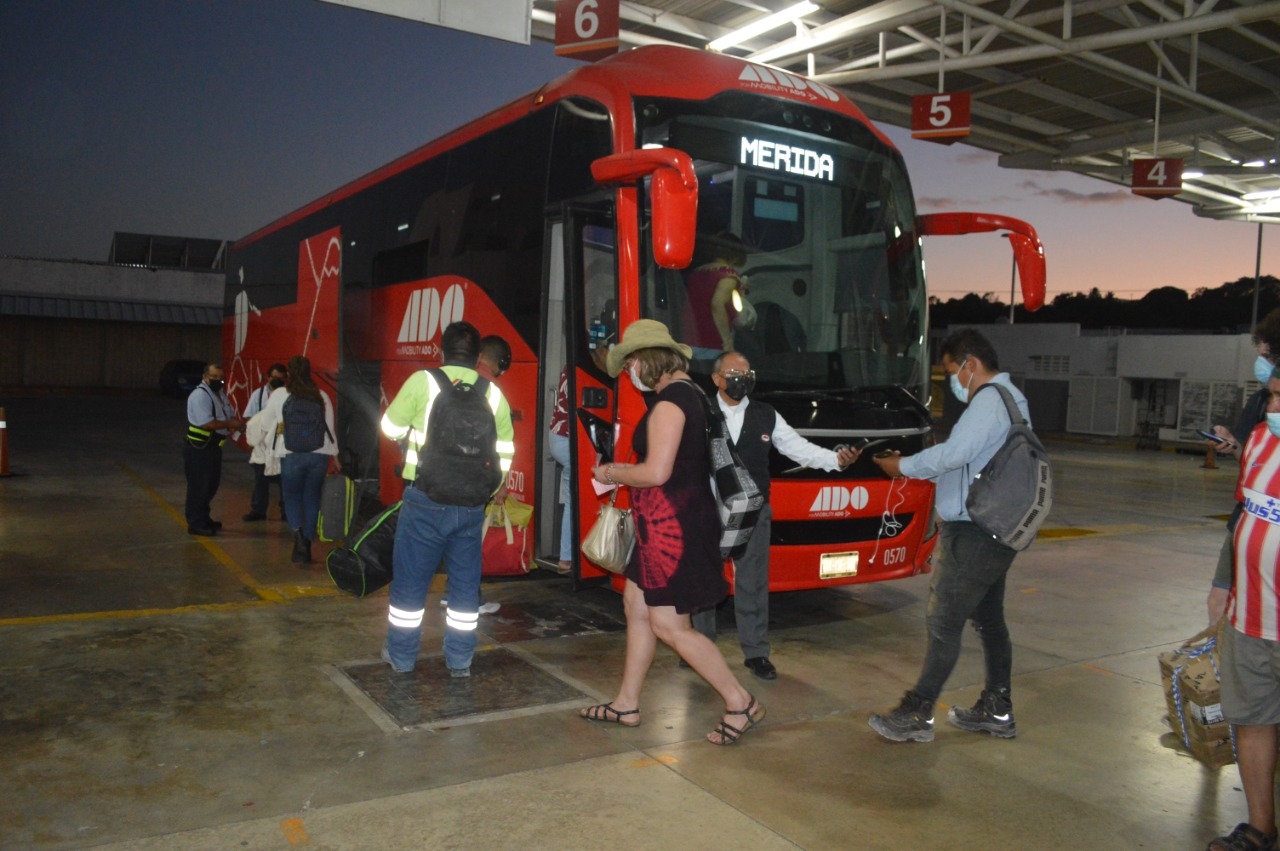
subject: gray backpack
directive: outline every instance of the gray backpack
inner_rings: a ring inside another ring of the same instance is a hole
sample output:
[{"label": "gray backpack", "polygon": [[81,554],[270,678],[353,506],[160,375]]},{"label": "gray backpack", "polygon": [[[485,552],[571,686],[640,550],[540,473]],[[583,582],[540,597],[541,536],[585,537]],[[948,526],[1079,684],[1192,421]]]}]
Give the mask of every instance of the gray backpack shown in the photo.
[{"label": "gray backpack", "polygon": [[994,456],[972,480],[966,502],[966,507],[971,520],[982,530],[1014,550],[1021,551],[1030,546],[1052,507],[1053,475],[1047,452],[1019,411],[1013,396],[1007,389],[990,381],[974,393],[991,386],[999,391],[1008,412],[1011,424],[1007,437]]}]

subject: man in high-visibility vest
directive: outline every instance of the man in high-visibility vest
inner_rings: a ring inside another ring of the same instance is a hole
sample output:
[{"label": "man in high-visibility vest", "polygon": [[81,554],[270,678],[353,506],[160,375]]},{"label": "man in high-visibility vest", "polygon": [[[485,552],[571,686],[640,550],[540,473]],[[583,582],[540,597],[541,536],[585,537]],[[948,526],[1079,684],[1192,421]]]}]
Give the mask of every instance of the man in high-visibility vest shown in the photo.
[{"label": "man in high-visibility vest", "polygon": [[189,535],[214,536],[222,524],[211,518],[211,504],[220,484],[222,446],[230,433],[243,427],[245,422],[238,417],[224,390],[224,375],[220,364],[210,363],[205,368],[201,383],[188,395],[187,406],[188,426],[184,448],[184,467],[187,483],[185,514]]},{"label": "man in high-visibility vest", "polygon": [[[468,677],[477,640],[482,548],[481,532],[486,504],[493,498],[502,499],[514,454],[514,432],[509,405],[498,387],[475,372],[481,335],[469,322],[454,322],[444,329],[441,340],[444,364],[440,370],[420,371],[409,377],[387,409],[380,427],[391,440],[408,440],[403,473],[406,483],[396,531],[386,642],[381,657],[397,672],[410,672],[416,663],[428,589],[438,564],[443,561],[448,578],[444,658],[452,677]],[[456,455],[448,454],[454,445],[484,431],[474,425],[454,431],[465,407],[469,418],[479,411],[480,425],[491,426],[489,446],[473,446]],[[487,413],[474,396],[460,402],[459,395],[482,391]],[[431,429],[448,427],[451,440],[433,437]],[[474,463],[477,469],[463,475],[444,475],[442,470],[467,469]]]}]

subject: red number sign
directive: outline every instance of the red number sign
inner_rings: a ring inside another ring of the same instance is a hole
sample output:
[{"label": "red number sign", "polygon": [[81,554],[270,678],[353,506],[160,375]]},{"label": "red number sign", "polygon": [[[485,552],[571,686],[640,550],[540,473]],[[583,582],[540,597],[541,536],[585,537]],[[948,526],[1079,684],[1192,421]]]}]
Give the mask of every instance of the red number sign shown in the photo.
[{"label": "red number sign", "polygon": [[590,61],[594,61],[617,53],[619,45],[620,0],[558,0],[556,7],[555,38],[555,54]]},{"label": "red number sign", "polygon": [[953,142],[970,134],[970,92],[954,92],[919,95],[912,98],[912,138],[948,142]]},{"label": "red number sign", "polygon": [[1176,195],[1181,192],[1182,180],[1183,160],[1179,158],[1154,158],[1150,159],[1136,159],[1132,161],[1133,168],[1131,186],[1131,191],[1135,194],[1150,197],[1158,197]]}]

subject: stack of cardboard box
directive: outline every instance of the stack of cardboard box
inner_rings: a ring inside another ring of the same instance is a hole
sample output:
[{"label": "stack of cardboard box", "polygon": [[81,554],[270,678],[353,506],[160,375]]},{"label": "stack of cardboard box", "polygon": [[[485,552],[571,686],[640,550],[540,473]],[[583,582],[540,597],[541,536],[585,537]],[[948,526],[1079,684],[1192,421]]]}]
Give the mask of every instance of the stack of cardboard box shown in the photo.
[{"label": "stack of cardboard box", "polygon": [[1218,655],[1215,639],[1211,636],[1160,655],[1159,661],[1170,726],[1195,757],[1210,767],[1219,767],[1233,763],[1235,759],[1230,726],[1223,717],[1220,702],[1219,678],[1217,673]]}]

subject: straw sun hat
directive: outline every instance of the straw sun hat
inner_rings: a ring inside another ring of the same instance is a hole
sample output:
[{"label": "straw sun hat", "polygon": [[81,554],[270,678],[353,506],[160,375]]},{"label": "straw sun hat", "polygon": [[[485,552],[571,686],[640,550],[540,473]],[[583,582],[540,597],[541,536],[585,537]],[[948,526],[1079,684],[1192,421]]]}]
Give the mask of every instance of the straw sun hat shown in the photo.
[{"label": "straw sun hat", "polygon": [[608,354],[606,368],[611,377],[617,377],[627,359],[637,350],[648,348],[666,348],[677,352],[687,359],[692,356],[692,350],[689,346],[675,341],[664,324],[653,319],[640,319],[629,325],[624,331],[621,342],[611,349]]}]

